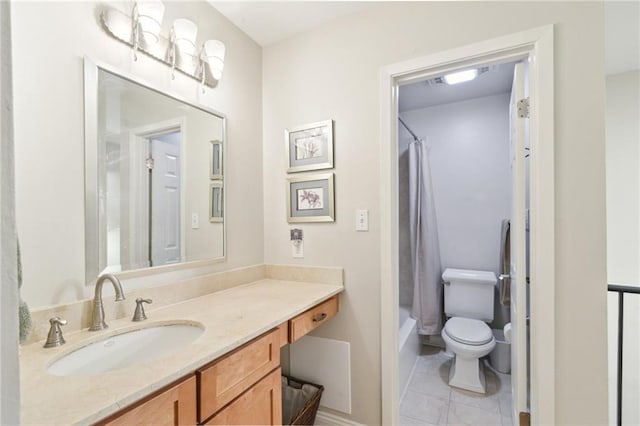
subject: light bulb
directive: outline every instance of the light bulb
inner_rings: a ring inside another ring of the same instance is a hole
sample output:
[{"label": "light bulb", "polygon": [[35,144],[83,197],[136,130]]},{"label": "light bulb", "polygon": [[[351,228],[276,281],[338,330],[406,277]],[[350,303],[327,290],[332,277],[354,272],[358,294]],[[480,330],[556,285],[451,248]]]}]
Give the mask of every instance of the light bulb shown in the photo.
[{"label": "light bulb", "polygon": [[144,40],[147,46],[155,45],[158,41],[165,7],[161,0],[144,0],[136,3],[138,18],[138,23]]},{"label": "light bulb", "polygon": [[478,74],[477,69],[470,69],[472,70],[467,70],[453,73],[445,75],[444,79],[447,84],[452,85],[472,80],[476,78]]},{"label": "light bulb", "polygon": [[211,74],[215,80],[219,81],[221,78],[224,66],[224,62],[225,52],[226,49],[224,43],[218,40],[209,40],[204,43],[204,48]]},{"label": "light bulb", "polygon": [[181,56],[186,57],[187,55],[193,57],[196,49],[196,40],[198,29],[197,25],[190,20],[181,18],[182,19],[176,19],[173,24],[173,29],[175,37],[175,42]]}]

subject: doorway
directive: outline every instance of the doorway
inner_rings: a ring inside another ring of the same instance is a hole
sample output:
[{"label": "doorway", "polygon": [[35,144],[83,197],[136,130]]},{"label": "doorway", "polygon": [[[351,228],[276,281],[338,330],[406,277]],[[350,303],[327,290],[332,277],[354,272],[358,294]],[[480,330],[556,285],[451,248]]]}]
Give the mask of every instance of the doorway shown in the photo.
[{"label": "doorway", "polygon": [[[401,335],[399,343],[400,399],[401,424],[419,421],[431,424],[476,422],[484,424],[513,424],[513,395],[524,402],[520,409],[527,410],[527,341],[511,340],[512,328],[518,330],[518,315],[511,321],[511,308],[517,313],[516,289],[526,269],[526,256],[520,256],[520,245],[526,246],[527,238],[514,239],[515,235],[526,232],[527,186],[528,141],[525,126],[517,126],[528,118],[517,114],[517,100],[526,99],[525,63],[519,61],[470,68],[399,86],[398,118],[400,123],[398,136],[399,252],[399,290],[400,332],[406,331],[407,323],[416,325],[409,335]],[[473,344],[465,343],[465,351],[487,345],[474,361],[476,383],[472,385],[449,377],[449,372],[460,371],[456,351],[446,347],[443,338],[445,325],[450,328],[459,318],[478,328],[464,339],[474,339]],[[486,284],[484,278],[475,284],[455,284],[445,281],[444,277],[459,273],[489,278]],[[460,292],[450,289],[460,285],[470,287]],[[522,187],[523,197],[513,196]],[[517,239],[519,244],[508,244]]]},{"label": "doorway", "polygon": [[[480,43],[385,67],[382,72],[381,85],[381,167],[382,197],[381,201],[382,257],[381,261],[382,297],[381,317],[383,423],[397,425],[400,415],[399,410],[400,392],[398,363],[399,269],[398,164],[398,95],[400,86],[472,68],[479,68],[508,62],[523,61],[530,65],[529,77],[531,110],[528,129],[531,137],[530,163],[531,171],[529,190],[531,197],[531,263],[530,272],[532,287],[530,298],[531,310],[531,363],[530,400],[517,391],[514,406],[514,423],[518,425],[520,416],[527,417],[530,411],[532,424],[554,423],[554,340],[552,331],[554,322],[553,301],[554,262],[553,255],[553,83],[553,27],[549,26]],[[515,189],[514,198],[525,197],[525,184]],[[521,324],[526,324],[526,312],[520,310]],[[527,383],[525,372],[524,380],[520,380],[515,388]],[[517,150],[524,153],[524,139]],[[516,181],[524,182],[524,176]]]}]

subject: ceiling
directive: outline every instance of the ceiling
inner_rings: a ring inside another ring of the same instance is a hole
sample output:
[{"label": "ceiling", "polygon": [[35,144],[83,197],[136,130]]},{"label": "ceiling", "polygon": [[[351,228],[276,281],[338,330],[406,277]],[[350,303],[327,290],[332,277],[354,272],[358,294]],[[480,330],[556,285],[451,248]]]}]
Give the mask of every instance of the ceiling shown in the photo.
[{"label": "ceiling", "polygon": [[[341,18],[364,10],[382,2],[349,1],[226,1],[206,0],[215,8],[261,46],[265,47],[310,30],[315,29]],[[605,1],[605,66],[607,74],[614,74],[640,68],[640,1]]]},{"label": "ceiling", "polygon": [[364,1],[250,1],[223,1],[207,0],[210,4],[261,46],[265,47],[284,40],[293,36],[322,26],[343,17],[371,7],[371,3]]},{"label": "ceiling", "polygon": [[474,80],[450,86],[444,83],[435,84],[424,81],[401,86],[399,93],[399,111],[401,112],[475,98],[510,92],[512,86],[514,67],[514,62],[493,66],[486,72],[479,75]]}]

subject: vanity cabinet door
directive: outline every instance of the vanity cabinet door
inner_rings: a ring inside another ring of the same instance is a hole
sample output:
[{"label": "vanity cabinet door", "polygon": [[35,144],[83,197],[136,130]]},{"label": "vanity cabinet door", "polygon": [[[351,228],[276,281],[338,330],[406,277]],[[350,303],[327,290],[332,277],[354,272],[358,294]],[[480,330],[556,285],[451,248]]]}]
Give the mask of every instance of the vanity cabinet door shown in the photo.
[{"label": "vanity cabinet door", "polygon": [[281,369],[279,368],[272,372],[219,412],[205,423],[208,425],[282,425]]},{"label": "vanity cabinet door", "polygon": [[102,424],[111,426],[122,425],[160,425],[164,426],[175,425],[196,425],[196,380],[195,376],[191,376],[187,380],[183,381],[140,403],[113,418]]},{"label": "vanity cabinet door", "polygon": [[208,366],[197,371],[196,375],[198,379],[199,393],[199,411],[198,420],[202,422],[208,418],[244,392],[268,374],[280,366],[280,333],[278,329],[274,329],[269,332],[257,338],[217,360]]}]

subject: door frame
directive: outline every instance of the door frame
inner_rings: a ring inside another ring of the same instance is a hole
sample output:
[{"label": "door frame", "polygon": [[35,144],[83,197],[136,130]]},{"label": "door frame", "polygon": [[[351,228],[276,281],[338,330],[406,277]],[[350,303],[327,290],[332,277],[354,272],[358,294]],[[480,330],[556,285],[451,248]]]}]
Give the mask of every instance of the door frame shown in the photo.
[{"label": "door frame", "polygon": [[530,127],[530,280],[530,408],[532,425],[555,424],[555,288],[554,129],[554,26],[548,25],[385,66],[380,73],[380,198],[381,260],[380,264],[381,284],[381,387],[382,424],[399,424],[398,341],[398,234],[398,98],[399,86],[463,68],[524,59],[529,61]]}]

